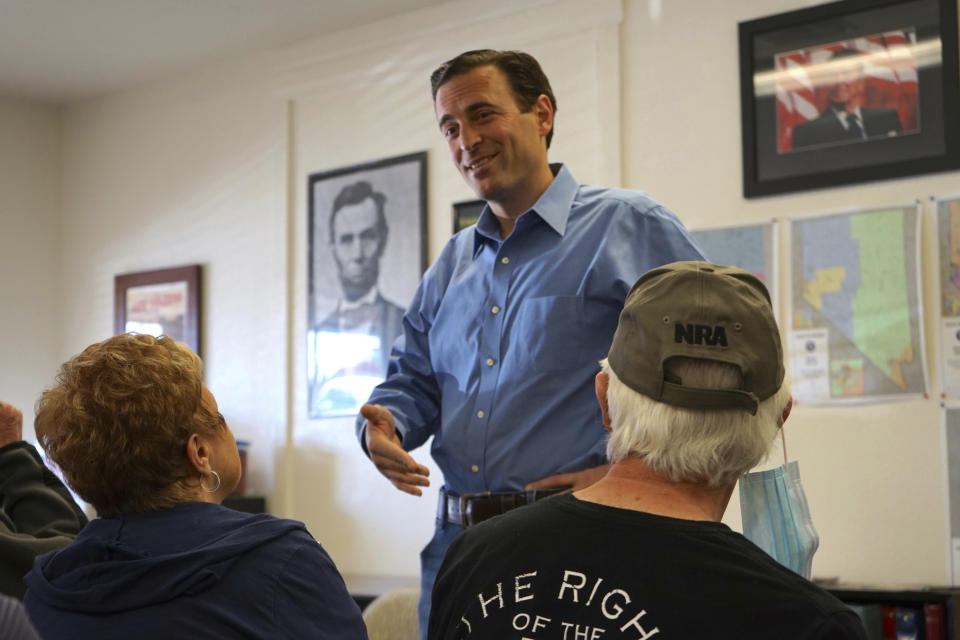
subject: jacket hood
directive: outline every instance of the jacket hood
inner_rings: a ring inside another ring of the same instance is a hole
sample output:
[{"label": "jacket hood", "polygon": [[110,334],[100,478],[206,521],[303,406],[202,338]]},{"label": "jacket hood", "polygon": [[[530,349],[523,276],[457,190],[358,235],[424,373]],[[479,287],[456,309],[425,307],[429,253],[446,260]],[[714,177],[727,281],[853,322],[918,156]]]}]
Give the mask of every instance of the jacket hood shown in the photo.
[{"label": "jacket hood", "polygon": [[189,502],[161,511],[104,518],[91,521],[69,546],[36,558],[33,569],[25,577],[30,597],[35,597],[54,607],[74,611],[108,613],[136,608],[171,600],[182,595],[196,595],[215,585],[245,553],[295,530],[306,530],[302,523],[262,514],[254,515],[236,512],[216,504]]}]

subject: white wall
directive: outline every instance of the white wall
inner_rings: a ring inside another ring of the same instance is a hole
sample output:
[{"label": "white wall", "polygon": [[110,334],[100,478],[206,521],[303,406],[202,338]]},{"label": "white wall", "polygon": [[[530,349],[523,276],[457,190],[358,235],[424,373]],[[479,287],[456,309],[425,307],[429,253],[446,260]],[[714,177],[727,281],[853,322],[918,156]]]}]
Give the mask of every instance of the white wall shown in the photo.
[{"label": "white wall", "polygon": [[0,336],[0,399],[19,407],[24,415],[24,438],[33,439],[33,405],[41,390],[40,381],[51,381],[59,364],[59,339],[62,327],[66,326],[58,302],[59,247],[58,212],[60,197],[60,121],[57,109],[0,99]]},{"label": "white wall", "polygon": [[239,63],[228,69],[216,69],[178,81],[68,109],[64,118],[62,235],[60,309],[69,322],[63,329],[62,360],[113,333],[113,278],[117,274],[197,263],[203,266],[201,341],[207,382],[237,438],[252,440],[250,491],[273,491],[274,456],[280,454],[285,439],[287,254],[286,213],[286,107],[255,80],[266,75],[255,63]]},{"label": "white wall", "polygon": [[[789,0],[739,0],[722,3],[547,0],[493,1],[480,8],[469,2],[453,2],[67,109],[62,119],[62,154],[55,153],[57,118],[42,111],[0,109],[0,133],[39,118],[20,149],[33,152],[51,137],[51,152],[21,166],[28,208],[42,209],[46,226],[17,229],[16,245],[29,247],[12,264],[35,266],[25,290],[43,292],[12,328],[33,338],[34,351],[55,348],[54,358],[22,381],[24,395],[51,381],[53,365],[112,332],[112,282],[117,273],[192,263],[204,264],[203,339],[208,382],[237,436],[253,440],[251,488],[266,493],[274,513],[303,519],[346,573],[417,574],[419,549],[430,535],[439,475],[431,463],[434,488],[421,500],[399,493],[363,457],[353,435],[352,419],[308,420],[305,408],[306,177],[308,173],[428,149],[430,258],[435,257],[451,231],[450,203],[472,197],[449,164],[433,119],[426,77],[438,63],[465,49],[487,46],[527,49],[542,61],[560,102],[552,159],[567,161],[580,181],[643,188],[676,211],[691,226],[769,219],[846,207],[899,203],[930,194],[955,192],[958,172],[747,201],[741,195],[736,21],[799,7]],[[797,408],[787,427],[791,455],[799,458],[822,544],[813,571],[846,579],[941,583],[947,578],[944,497],[937,403],[933,400],[846,410]],[[936,309],[930,228],[925,233],[926,307]],[[1,189],[0,215],[23,227],[17,203]],[[43,182],[62,163],[61,186]],[[10,164],[19,154],[0,149],[0,163]],[[39,326],[36,318],[63,318],[64,322]],[[740,525],[735,502],[727,521]],[[659,5],[663,11],[655,20],[648,8]],[[428,463],[427,448],[414,455]],[[4,357],[4,377],[14,378]],[[50,221],[59,206],[60,224]]]}]

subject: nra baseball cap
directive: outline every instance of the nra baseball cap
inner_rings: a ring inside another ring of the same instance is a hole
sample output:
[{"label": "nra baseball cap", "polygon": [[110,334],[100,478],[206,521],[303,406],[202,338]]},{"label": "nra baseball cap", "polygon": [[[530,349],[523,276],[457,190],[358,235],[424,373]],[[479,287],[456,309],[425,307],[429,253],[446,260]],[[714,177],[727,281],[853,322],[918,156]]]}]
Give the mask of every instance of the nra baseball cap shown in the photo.
[{"label": "nra baseball cap", "polygon": [[[784,378],[782,347],[769,293],[760,280],[744,269],[702,262],[674,262],[651,270],[639,278],[627,296],[608,355],[608,363],[621,381],[634,390],[658,401],[681,407],[699,409],[741,409],[755,414],[760,401],[769,398],[779,390]],[[737,366],[743,376],[740,389],[705,389],[686,386],[678,379],[666,379],[663,366],[670,359],[679,356],[725,362]]]}]

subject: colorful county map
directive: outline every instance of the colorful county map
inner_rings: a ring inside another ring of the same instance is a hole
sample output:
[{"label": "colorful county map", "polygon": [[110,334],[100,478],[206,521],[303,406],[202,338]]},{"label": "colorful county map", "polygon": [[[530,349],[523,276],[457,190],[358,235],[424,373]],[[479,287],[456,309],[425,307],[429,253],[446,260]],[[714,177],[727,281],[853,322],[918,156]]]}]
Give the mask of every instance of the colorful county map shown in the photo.
[{"label": "colorful county map", "polygon": [[955,317],[960,316],[960,199],[940,202],[938,208],[938,226],[940,249],[941,292],[941,316],[948,317]]},{"label": "colorful county map", "polygon": [[926,389],[918,265],[919,217],[916,207],[898,208],[791,220],[791,371],[797,397],[808,402],[830,402],[834,400],[869,400],[884,396],[925,393]]},{"label": "colorful county map", "polygon": [[771,295],[776,301],[776,296],[773,289],[777,281],[775,268],[776,262],[775,248],[776,222],[695,230],[691,230],[690,233],[709,261],[716,264],[733,265],[747,270],[755,274],[771,291]]},{"label": "colorful county map", "polygon": [[960,199],[948,199],[939,201],[937,208],[937,220],[939,244],[940,300],[940,333],[939,351],[942,397],[960,398]]}]

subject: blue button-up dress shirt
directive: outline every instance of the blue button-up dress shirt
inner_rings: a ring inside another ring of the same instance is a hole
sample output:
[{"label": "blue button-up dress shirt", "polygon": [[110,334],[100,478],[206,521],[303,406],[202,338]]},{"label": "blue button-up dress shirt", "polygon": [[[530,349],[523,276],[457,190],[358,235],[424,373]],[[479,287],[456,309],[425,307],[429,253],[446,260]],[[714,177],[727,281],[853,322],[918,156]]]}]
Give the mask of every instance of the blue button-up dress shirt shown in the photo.
[{"label": "blue button-up dress shirt", "polygon": [[[404,319],[404,332],[394,347],[386,381],[374,389],[369,401],[391,410],[405,450],[415,449],[433,435],[432,454],[443,473],[446,488],[455,493],[522,489],[525,484],[549,475],[605,464],[605,432],[593,387],[599,360],[606,356],[626,294],[639,276],[649,269],[674,261],[704,259],[675,215],[641,192],[579,185],[567,168],[555,164],[555,180],[530,210],[519,217],[509,238],[501,240],[499,222],[487,206],[475,226],[455,234],[425,274]],[[362,443],[363,419],[356,425]]]}]

